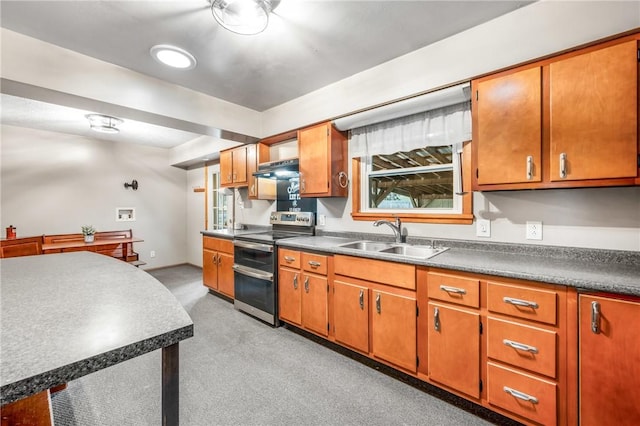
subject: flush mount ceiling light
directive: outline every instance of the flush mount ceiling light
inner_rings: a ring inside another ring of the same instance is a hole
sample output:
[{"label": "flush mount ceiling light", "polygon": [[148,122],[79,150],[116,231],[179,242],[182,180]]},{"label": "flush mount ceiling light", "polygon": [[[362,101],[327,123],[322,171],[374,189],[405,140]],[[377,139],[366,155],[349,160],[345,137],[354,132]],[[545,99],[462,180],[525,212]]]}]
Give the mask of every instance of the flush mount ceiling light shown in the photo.
[{"label": "flush mount ceiling light", "polygon": [[151,56],[157,61],[165,65],[175,68],[186,70],[195,68],[197,62],[194,56],[185,50],[175,46],[165,44],[161,45],[156,45],[151,48],[150,51]]},{"label": "flush mount ceiling light", "polygon": [[115,117],[99,114],[89,114],[84,116],[89,120],[91,130],[103,133],[107,133],[112,134],[119,133],[119,130],[116,126],[124,122],[122,120]]},{"label": "flush mount ceiling light", "polygon": [[268,24],[269,19],[269,15],[279,4],[281,0],[210,0],[211,4],[211,10],[214,18],[221,26],[234,33],[245,35],[254,35],[264,31]]}]

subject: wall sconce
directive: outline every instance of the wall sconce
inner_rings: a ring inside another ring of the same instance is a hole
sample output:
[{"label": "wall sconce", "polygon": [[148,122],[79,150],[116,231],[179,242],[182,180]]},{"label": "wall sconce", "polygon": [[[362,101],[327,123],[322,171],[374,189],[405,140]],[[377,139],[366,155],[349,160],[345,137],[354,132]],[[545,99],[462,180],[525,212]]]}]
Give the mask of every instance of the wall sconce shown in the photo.
[{"label": "wall sconce", "polygon": [[128,189],[130,186],[134,191],[138,189],[138,184],[137,180],[133,179],[131,183],[126,183],[125,181],[124,185],[125,189]]}]

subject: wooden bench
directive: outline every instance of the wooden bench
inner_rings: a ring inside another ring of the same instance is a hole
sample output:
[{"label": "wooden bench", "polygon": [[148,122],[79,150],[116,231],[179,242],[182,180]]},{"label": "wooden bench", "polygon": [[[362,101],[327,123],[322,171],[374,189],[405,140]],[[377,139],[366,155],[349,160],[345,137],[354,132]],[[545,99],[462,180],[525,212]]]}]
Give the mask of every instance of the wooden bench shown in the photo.
[{"label": "wooden bench", "polygon": [[32,237],[24,237],[12,239],[2,239],[0,243],[0,258],[5,258],[22,256],[37,255],[43,254],[42,253],[43,236],[36,236]]},{"label": "wooden bench", "polygon": [[141,260],[140,262],[138,253],[134,252],[132,241],[133,237],[131,228],[130,230],[96,232],[94,236],[94,243],[84,243],[84,237],[81,233],[71,234],[44,235],[44,241],[43,254],[78,251],[91,251],[120,259],[138,267],[147,263]]}]

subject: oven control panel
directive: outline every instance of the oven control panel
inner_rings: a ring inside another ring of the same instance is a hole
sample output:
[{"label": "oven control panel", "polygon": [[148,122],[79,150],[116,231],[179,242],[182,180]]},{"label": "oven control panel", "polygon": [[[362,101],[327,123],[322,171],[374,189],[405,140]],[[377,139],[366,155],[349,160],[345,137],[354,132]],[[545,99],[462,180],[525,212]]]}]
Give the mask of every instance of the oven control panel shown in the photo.
[{"label": "oven control panel", "polygon": [[272,212],[270,216],[270,224],[274,225],[285,225],[308,226],[315,226],[315,217],[314,213],[310,212]]}]

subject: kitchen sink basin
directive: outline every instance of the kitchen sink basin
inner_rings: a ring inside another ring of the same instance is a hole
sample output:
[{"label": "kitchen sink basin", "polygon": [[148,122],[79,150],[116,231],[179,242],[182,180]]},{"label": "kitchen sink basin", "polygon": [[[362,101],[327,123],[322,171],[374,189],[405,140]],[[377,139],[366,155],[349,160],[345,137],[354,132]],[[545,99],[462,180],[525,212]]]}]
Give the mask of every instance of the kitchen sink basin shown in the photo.
[{"label": "kitchen sink basin", "polygon": [[351,249],[354,249],[368,251],[380,251],[392,247],[393,245],[389,243],[372,241],[358,241],[354,242],[340,245],[339,247]]},{"label": "kitchen sink basin", "polygon": [[395,246],[380,250],[380,253],[386,253],[397,254],[403,256],[419,258],[426,259],[434,256],[449,249],[447,248],[435,248],[428,246],[395,245]]},{"label": "kitchen sink basin", "polygon": [[340,248],[353,249],[365,251],[396,255],[400,257],[407,257],[427,259],[432,257],[449,249],[447,248],[434,248],[430,246],[422,246],[406,244],[380,242],[376,241],[369,241],[363,240],[339,245]]}]

